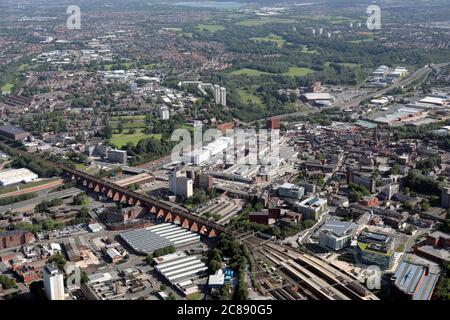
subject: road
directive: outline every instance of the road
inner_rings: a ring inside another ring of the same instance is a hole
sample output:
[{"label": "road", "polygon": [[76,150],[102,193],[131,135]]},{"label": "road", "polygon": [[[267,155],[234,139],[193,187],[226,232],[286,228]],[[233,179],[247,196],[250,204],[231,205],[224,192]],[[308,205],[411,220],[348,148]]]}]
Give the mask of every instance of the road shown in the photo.
[{"label": "road", "polygon": [[59,180],[49,182],[45,184],[33,187],[21,189],[3,194],[0,195],[0,198],[3,198],[16,196],[29,193],[34,193],[43,191],[47,189],[51,189],[59,186],[63,184],[63,180],[59,178]]},{"label": "road", "polygon": [[[376,98],[380,97],[384,95],[388,92],[399,87],[406,86],[410,84],[433,71],[439,71],[444,67],[450,64],[448,61],[447,63],[427,65],[417,70],[412,74],[406,78],[390,86],[368,94],[361,97],[358,97],[340,105],[332,106],[337,107],[343,110],[351,107],[355,107],[364,101],[372,98]],[[317,113],[327,108],[323,108],[319,109],[310,109],[310,110],[291,113],[274,116],[281,120],[293,116],[306,116],[313,113]],[[262,119],[248,123],[240,122],[247,126],[255,123],[262,120]]]},{"label": "road", "polygon": [[20,211],[20,209],[24,210],[28,210],[30,208],[35,206],[45,200],[50,200],[58,198],[63,198],[75,195],[81,192],[78,188],[71,188],[69,189],[52,193],[49,193],[45,195],[39,196],[35,198],[7,205],[0,207],[0,214],[4,214],[8,211]]}]

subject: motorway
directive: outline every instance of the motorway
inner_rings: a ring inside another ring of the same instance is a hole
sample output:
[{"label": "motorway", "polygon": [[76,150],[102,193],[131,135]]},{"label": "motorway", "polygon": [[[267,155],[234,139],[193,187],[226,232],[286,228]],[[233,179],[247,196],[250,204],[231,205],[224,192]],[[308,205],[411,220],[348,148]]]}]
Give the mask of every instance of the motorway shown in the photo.
[{"label": "motorway", "polygon": [[[450,65],[450,61],[446,63],[436,64],[427,65],[417,70],[412,74],[406,78],[390,86],[368,94],[361,97],[358,97],[342,104],[331,107],[332,108],[337,107],[343,110],[347,109],[351,107],[355,107],[364,101],[374,98],[378,98],[384,95],[390,91],[397,88],[406,86],[410,84],[433,71],[438,71],[448,65]],[[273,116],[281,120],[293,116],[306,116],[313,113],[317,113],[327,108],[322,108],[320,109],[312,109],[307,111],[303,111]],[[256,120],[249,123],[241,122],[243,125],[248,126],[262,120],[261,118],[260,120]]]}]

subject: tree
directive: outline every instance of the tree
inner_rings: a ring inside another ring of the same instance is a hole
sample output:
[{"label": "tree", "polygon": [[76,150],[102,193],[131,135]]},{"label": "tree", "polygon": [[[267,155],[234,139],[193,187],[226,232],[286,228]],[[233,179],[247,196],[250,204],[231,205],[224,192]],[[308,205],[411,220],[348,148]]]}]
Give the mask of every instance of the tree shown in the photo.
[{"label": "tree", "polygon": [[439,183],[432,178],[425,176],[417,169],[414,169],[409,171],[408,175],[403,179],[404,185],[412,191],[419,193],[430,195],[434,195],[439,196],[440,194],[440,187]]},{"label": "tree", "polygon": [[106,139],[111,139],[113,134],[113,129],[110,125],[106,125],[103,130],[103,137]]},{"label": "tree", "polygon": [[209,269],[210,273],[214,273],[220,269],[221,269],[222,265],[220,261],[215,260],[211,260],[209,263]]},{"label": "tree", "polygon": [[400,167],[398,163],[394,163],[390,171],[392,175],[397,175],[399,173]]},{"label": "tree", "polygon": [[73,204],[76,205],[87,206],[89,203],[89,199],[85,193],[83,192],[78,194],[73,197]]},{"label": "tree", "polygon": [[81,270],[80,273],[80,283],[83,284],[88,282],[89,280],[89,279],[85,271]]},{"label": "tree", "polygon": [[430,208],[430,204],[429,202],[425,200],[425,201],[422,202],[420,206],[422,211],[425,212],[429,210]]},{"label": "tree", "polygon": [[231,288],[229,284],[225,284],[221,289],[219,294],[220,298],[220,300],[230,300],[231,298],[231,293],[230,295]]},{"label": "tree", "polygon": [[145,260],[148,265],[152,265],[154,261],[154,260],[152,255],[148,255],[145,259]]},{"label": "tree", "polygon": [[117,130],[119,134],[123,132],[124,126],[122,122],[119,122],[117,129]]},{"label": "tree", "polygon": [[160,289],[161,291],[165,291],[167,289],[166,285],[162,284],[161,283]]},{"label": "tree", "polygon": [[63,271],[64,269],[64,267],[67,262],[64,257],[59,253],[57,253],[53,255],[48,259],[48,263],[54,263],[57,267],[59,270]]},{"label": "tree", "polygon": [[0,275],[0,286],[5,290],[11,289],[17,287],[16,282],[14,279],[4,275]]}]

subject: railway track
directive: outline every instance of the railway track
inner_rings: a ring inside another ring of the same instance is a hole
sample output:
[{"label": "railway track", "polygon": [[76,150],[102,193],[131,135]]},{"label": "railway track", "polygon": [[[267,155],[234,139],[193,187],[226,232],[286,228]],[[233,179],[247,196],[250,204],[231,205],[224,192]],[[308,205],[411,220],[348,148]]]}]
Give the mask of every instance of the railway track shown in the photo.
[{"label": "railway track", "polygon": [[[284,300],[288,297],[296,296],[296,299],[306,298],[315,300],[319,299],[326,300],[379,300],[376,296],[369,292],[356,278],[321,259],[314,256],[296,251],[288,247],[276,244],[270,241],[264,241],[254,236],[248,236],[241,239],[251,250],[252,254],[261,260],[273,265],[272,270],[276,270],[282,274],[283,281],[281,283],[272,277],[269,272],[258,265],[259,269],[261,273],[255,274],[255,281],[261,283],[265,290],[275,298]],[[292,288],[296,288],[294,295]]]}]

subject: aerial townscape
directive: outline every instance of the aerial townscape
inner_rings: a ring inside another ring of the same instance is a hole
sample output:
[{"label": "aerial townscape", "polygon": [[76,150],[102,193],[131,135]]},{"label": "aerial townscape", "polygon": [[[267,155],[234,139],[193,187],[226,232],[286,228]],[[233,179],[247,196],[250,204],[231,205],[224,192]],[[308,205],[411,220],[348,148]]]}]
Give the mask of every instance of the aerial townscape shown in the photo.
[{"label": "aerial townscape", "polygon": [[268,300],[450,300],[450,8],[448,0],[306,0],[205,1],[161,0],[1,0],[0,5],[0,300],[207,300]]}]

